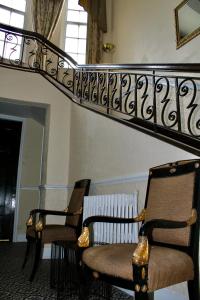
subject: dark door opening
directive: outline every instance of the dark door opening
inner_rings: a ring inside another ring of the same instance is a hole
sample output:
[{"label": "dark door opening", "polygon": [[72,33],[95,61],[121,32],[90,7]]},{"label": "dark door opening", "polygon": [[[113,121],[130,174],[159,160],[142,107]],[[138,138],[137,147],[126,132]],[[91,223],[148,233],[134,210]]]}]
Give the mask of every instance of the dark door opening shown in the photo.
[{"label": "dark door opening", "polygon": [[0,119],[0,240],[7,240],[12,241],[13,235],[14,216],[15,208],[16,192],[17,176],[19,156],[19,153],[21,137],[22,122]]}]

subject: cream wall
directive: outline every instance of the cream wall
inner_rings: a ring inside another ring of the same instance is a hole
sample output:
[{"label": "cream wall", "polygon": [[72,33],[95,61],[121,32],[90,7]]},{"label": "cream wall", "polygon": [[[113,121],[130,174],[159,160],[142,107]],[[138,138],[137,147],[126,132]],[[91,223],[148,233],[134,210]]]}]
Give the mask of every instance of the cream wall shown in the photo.
[{"label": "cream wall", "polygon": [[[71,132],[70,155],[70,166],[69,173],[70,183],[76,179],[88,177],[97,184],[93,187],[94,192],[108,191],[115,192],[131,192],[131,188],[141,190],[139,196],[140,202],[139,206],[142,207],[144,203],[144,194],[145,186],[140,182],[146,182],[147,178],[147,173],[149,168],[166,162],[183,159],[194,158],[195,156],[150,136],[111,120],[73,104],[71,112]],[[123,190],[120,190],[119,185],[123,184]]]},{"label": "cream wall", "polygon": [[[7,68],[0,68],[0,97],[11,103],[21,103],[21,101],[26,104],[44,106],[48,107],[48,118],[46,126],[45,149],[42,184],[44,185],[44,189],[42,190],[43,200],[43,206],[47,208],[65,208],[67,201],[67,190],[69,166],[70,128],[70,123],[71,119],[70,114],[70,110],[71,102],[58,90],[40,75],[32,73],[6,69]],[[38,194],[34,191],[27,198],[27,191],[23,191],[19,200],[19,208],[28,212],[27,203],[24,207],[24,198],[29,199],[29,208],[32,208],[38,198]],[[21,184],[25,183],[29,185],[28,176],[31,175],[27,173],[22,176]],[[33,144],[33,148],[25,154],[24,163],[27,161],[26,157],[31,155],[31,151],[36,151]],[[22,224],[20,212],[19,215],[18,226],[21,235]],[[26,141],[30,141],[33,137],[31,135],[26,138]],[[36,166],[32,166],[33,170]],[[34,169],[36,173],[38,170]]]},{"label": "cream wall", "polygon": [[42,125],[38,122],[30,118],[27,118],[24,123],[22,132],[21,157],[21,161],[19,162],[20,182],[18,201],[19,204],[17,208],[19,213],[14,217],[17,218],[16,230],[17,236],[15,239],[18,240],[22,239],[26,229],[26,221],[29,214],[31,210],[35,208],[40,207],[40,192],[38,187],[41,183],[41,164],[43,144],[43,139],[44,129]]},{"label": "cream wall", "polygon": [[182,0],[153,0],[149,1],[143,0],[113,0],[113,26],[112,26],[113,42],[116,46],[113,56],[113,63],[171,63],[169,62],[180,63],[199,62],[200,56],[199,52],[200,42],[200,35],[195,38],[176,51],[175,21],[174,14],[174,9]]},{"label": "cream wall", "polygon": [[[91,178],[92,182],[90,194],[130,193],[136,190],[138,191],[138,209],[141,210],[144,205],[146,191],[147,173],[150,167],[177,160],[195,158],[195,156],[180,149],[116,122],[73,104],[71,108],[71,131],[70,154],[70,158],[69,181],[72,183],[74,180],[82,178]],[[187,300],[187,291],[185,285],[181,285],[171,289],[166,289],[157,293],[156,299],[163,300],[165,299],[182,300]]]},{"label": "cream wall", "polygon": [[[139,193],[139,209],[143,207],[145,194],[148,167],[171,161],[196,157],[191,154],[132,129],[70,103],[64,96],[37,74],[32,74],[2,69],[0,74],[1,78],[0,85],[0,96],[13,99],[18,99],[29,102],[50,104],[48,149],[47,162],[47,174],[45,183],[48,185],[45,194],[46,199],[45,208],[64,208],[67,195],[67,189],[61,188],[68,183],[72,184],[76,180],[83,178],[91,178],[93,183],[91,187],[91,194],[125,192],[130,193],[137,189]],[[175,26],[173,10],[180,1],[174,0],[153,0],[149,1],[141,0],[113,0],[113,16],[112,32],[113,42],[116,46],[113,56],[113,63],[197,62],[199,58],[198,48],[200,44],[200,37],[196,38],[176,51],[175,32]],[[185,293],[180,288],[179,293],[183,299],[187,299]],[[22,90],[20,87],[26,79],[26,84]]]},{"label": "cream wall", "polygon": [[[114,52],[113,50],[111,54],[104,53],[103,62],[109,63],[172,63],[199,62],[200,56],[198,49],[200,45],[200,35],[195,38],[176,51],[175,19],[174,16],[174,9],[182,0],[153,0],[149,1],[143,0],[107,0],[107,13],[108,33],[104,35],[104,42],[112,42],[115,46]],[[66,2],[58,23],[56,27],[51,41],[64,50],[64,29]],[[25,29],[32,30],[30,7],[30,3],[28,0],[27,5],[27,13],[25,21]]]},{"label": "cream wall", "polygon": [[0,78],[1,76],[0,85],[0,97],[7,99],[13,99],[17,102],[18,100],[33,104],[44,105],[49,105],[50,107],[48,130],[49,130],[48,140],[47,167],[46,184],[66,184],[68,181],[68,175],[70,132],[70,101],[66,101],[66,97],[58,90],[40,75],[31,73],[14,70],[10,70],[5,68],[1,68]]}]

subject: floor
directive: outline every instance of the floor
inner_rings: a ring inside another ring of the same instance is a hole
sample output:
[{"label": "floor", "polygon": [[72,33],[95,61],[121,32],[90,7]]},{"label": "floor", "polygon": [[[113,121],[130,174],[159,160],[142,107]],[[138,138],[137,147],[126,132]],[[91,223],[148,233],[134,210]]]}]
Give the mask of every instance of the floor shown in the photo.
[{"label": "floor", "polygon": [[[50,288],[49,284],[50,264],[50,260],[43,260],[36,275],[36,277],[31,284],[28,280],[30,266],[27,266],[23,272],[21,269],[22,262],[25,249],[25,243],[10,243],[0,242],[0,300],[40,300],[57,299],[56,291]],[[130,300],[133,298],[121,292],[114,288],[112,299],[123,299]],[[65,298],[69,300],[69,297]]]}]

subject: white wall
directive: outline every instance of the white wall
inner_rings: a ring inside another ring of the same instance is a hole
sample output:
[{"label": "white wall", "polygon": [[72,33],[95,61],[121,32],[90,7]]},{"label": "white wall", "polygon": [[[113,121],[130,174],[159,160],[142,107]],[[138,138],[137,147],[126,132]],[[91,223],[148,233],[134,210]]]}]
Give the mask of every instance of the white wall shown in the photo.
[{"label": "white wall", "polygon": [[178,0],[153,0],[149,1],[143,0],[113,0],[113,25],[112,30],[113,38],[113,42],[116,46],[113,56],[113,63],[171,63],[169,62],[180,63],[199,62],[200,56],[199,50],[200,44],[200,35],[195,38],[176,51],[175,19],[174,16],[174,8],[182,1]]}]

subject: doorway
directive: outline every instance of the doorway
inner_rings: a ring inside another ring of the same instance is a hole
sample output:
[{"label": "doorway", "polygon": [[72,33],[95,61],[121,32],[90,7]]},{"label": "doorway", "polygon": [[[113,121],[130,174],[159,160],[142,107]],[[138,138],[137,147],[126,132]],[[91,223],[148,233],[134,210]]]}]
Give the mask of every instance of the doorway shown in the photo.
[{"label": "doorway", "polygon": [[12,241],[13,237],[13,232],[14,218],[16,199],[16,189],[18,169],[19,154],[21,137],[22,126],[22,122],[0,119],[0,240]]}]

